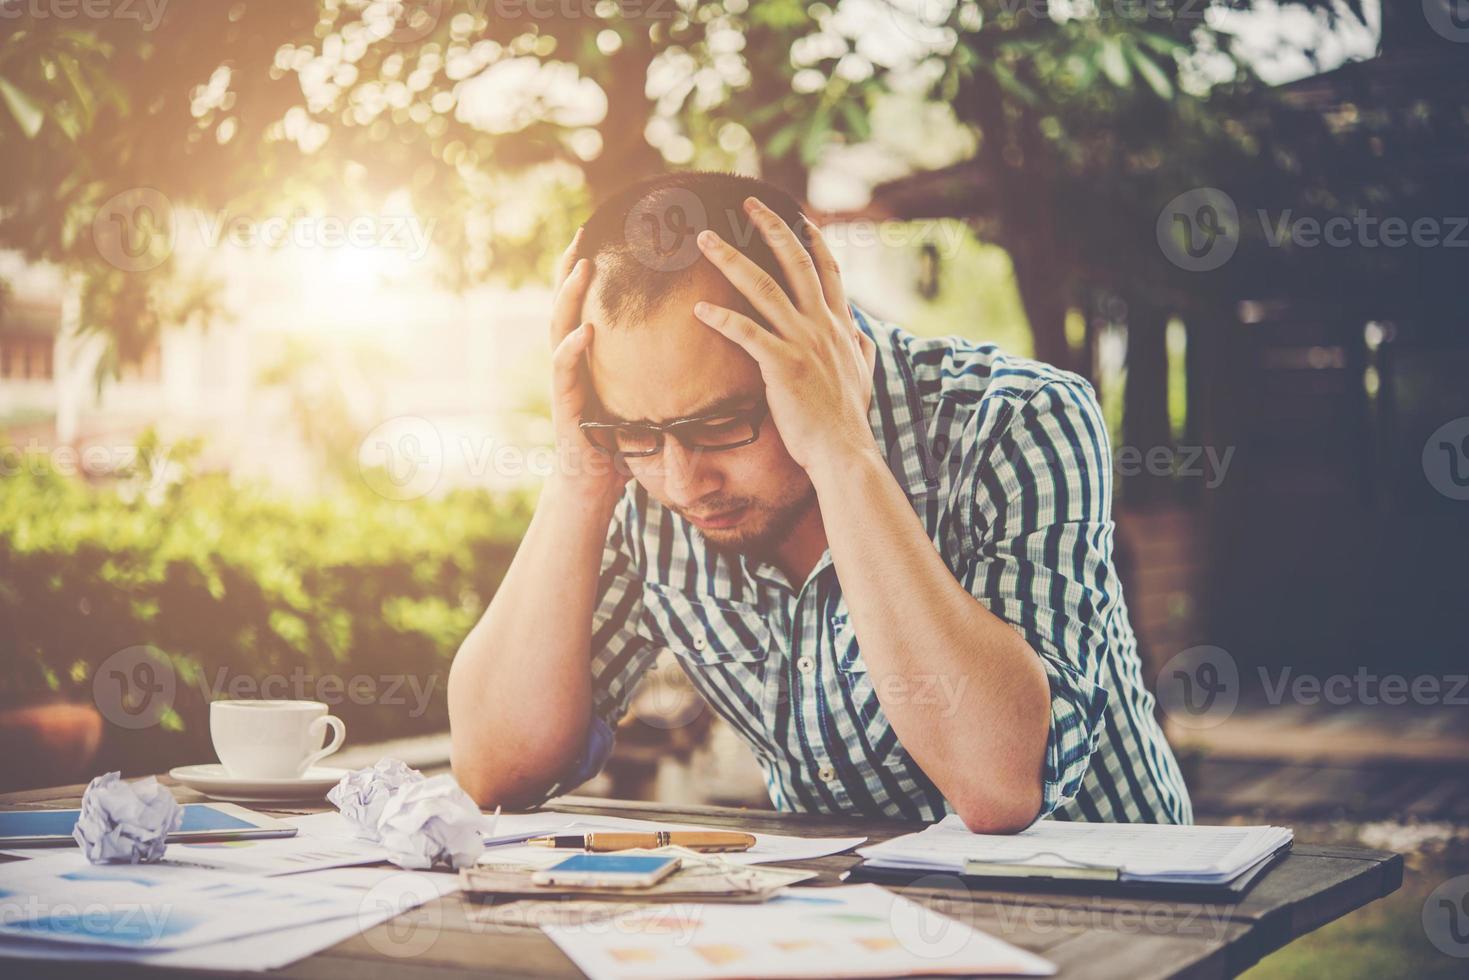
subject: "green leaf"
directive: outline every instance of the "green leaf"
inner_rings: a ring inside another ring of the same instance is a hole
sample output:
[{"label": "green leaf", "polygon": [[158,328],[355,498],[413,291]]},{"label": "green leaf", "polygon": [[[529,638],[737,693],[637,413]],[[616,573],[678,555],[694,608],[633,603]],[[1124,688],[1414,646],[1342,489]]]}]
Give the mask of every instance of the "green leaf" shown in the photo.
[{"label": "green leaf", "polygon": [[1131,74],[1124,51],[1118,39],[1110,36],[1101,42],[1098,52],[1098,62],[1104,74],[1119,88],[1128,88],[1131,84]]},{"label": "green leaf", "polygon": [[839,106],[848,129],[855,140],[864,142],[870,139],[872,132],[870,119],[864,106],[854,99],[848,99],[841,102]]},{"label": "green leaf", "polygon": [[0,78],[0,95],[21,129],[28,139],[35,139],[45,121],[45,111],[31,98],[4,78]]},{"label": "green leaf", "polygon": [[801,140],[801,157],[804,162],[814,165],[826,145],[831,126],[831,114],[829,110],[816,112],[809,121],[804,135]]},{"label": "green leaf", "polygon": [[1134,48],[1129,51],[1132,64],[1137,72],[1159,97],[1166,100],[1171,98],[1173,94],[1173,85],[1161,68],[1147,55],[1141,51]]},{"label": "green leaf", "polygon": [[790,150],[804,127],[800,124],[790,124],[775,133],[766,144],[764,156],[769,159],[780,159]]}]

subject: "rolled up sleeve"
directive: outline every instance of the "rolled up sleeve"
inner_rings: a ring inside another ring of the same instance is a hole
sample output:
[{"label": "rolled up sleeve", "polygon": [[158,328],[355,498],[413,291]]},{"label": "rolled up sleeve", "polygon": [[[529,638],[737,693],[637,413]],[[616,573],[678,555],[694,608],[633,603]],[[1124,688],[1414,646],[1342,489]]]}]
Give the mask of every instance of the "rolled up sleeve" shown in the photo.
[{"label": "rolled up sleeve", "polygon": [[1108,694],[1100,679],[1112,642],[1126,642],[1125,610],[1112,561],[1111,455],[1102,415],[1089,385],[1077,379],[1048,381],[1029,391],[1007,393],[1002,404],[977,414],[973,445],[983,445],[965,478],[973,495],[964,500],[970,522],[970,546],[959,579],[993,614],[1009,623],[1040,657],[1051,687],[1050,724],[1045,756],[1040,817],[1077,795],[1101,735]]},{"label": "rolled up sleeve", "polygon": [[570,791],[598,774],[605,765],[613,750],[616,725],[626,712],[636,685],[659,652],[638,630],[642,615],[642,568],[635,529],[638,518],[631,491],[620,502],[609,528],[601,563],[597,601],[591,624],[590,664],[593,694],[593,710],[589,722],[585,747],[576,760],[546,794],[547,798]]}]

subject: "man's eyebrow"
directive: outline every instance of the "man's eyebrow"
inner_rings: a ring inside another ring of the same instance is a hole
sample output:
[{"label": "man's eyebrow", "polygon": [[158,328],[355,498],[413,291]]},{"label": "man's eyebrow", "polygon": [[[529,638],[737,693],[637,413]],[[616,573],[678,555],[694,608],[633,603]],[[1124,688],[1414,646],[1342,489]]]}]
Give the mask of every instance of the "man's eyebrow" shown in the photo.
[{"label": "man's eyebrow", "polygon": [[[758,392],[739,392],[718,398],[679,417],[690,418],[716,414],[722,411],[733,409],[743,403],[758,399]],[[603,408],[602,414],[607,422],[623,424],[668,424],[657,420],[643,419],[627,419]]]}]

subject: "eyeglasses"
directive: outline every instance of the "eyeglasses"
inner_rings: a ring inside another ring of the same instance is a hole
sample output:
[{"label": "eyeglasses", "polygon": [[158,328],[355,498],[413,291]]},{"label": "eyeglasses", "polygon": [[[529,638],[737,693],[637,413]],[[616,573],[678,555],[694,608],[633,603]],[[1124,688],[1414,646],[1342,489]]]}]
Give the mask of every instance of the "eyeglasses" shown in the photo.
[{"label": "eyeglasses", "polygon": [[591,444],[602,453],[623,458],[650,457],[663,450],[665,435],[671,435],[687,449],[718,451],[733,449],[753,443],[758,439],[761,426],[768,414],[768,406],[763,400],[751,409],[679,419],[666,423],[605,423],[582,421],[579,427]]}]

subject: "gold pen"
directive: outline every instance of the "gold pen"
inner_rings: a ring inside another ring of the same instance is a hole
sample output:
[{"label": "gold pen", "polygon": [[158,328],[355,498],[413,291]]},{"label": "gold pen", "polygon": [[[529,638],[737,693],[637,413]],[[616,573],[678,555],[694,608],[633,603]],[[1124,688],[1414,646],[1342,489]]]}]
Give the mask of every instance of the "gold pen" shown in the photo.
[{"label": "gold pen", "polygon": [[580,835],[549,835],[528,839],[525,843],[529,846],[579,849],[591,852],[606,852],[630,849],[651,849],[673,845],[704,853],[746,851],[756,843],[756,837],[750,833],[721,831],[654,831],[650,832],[591,832]]}]

